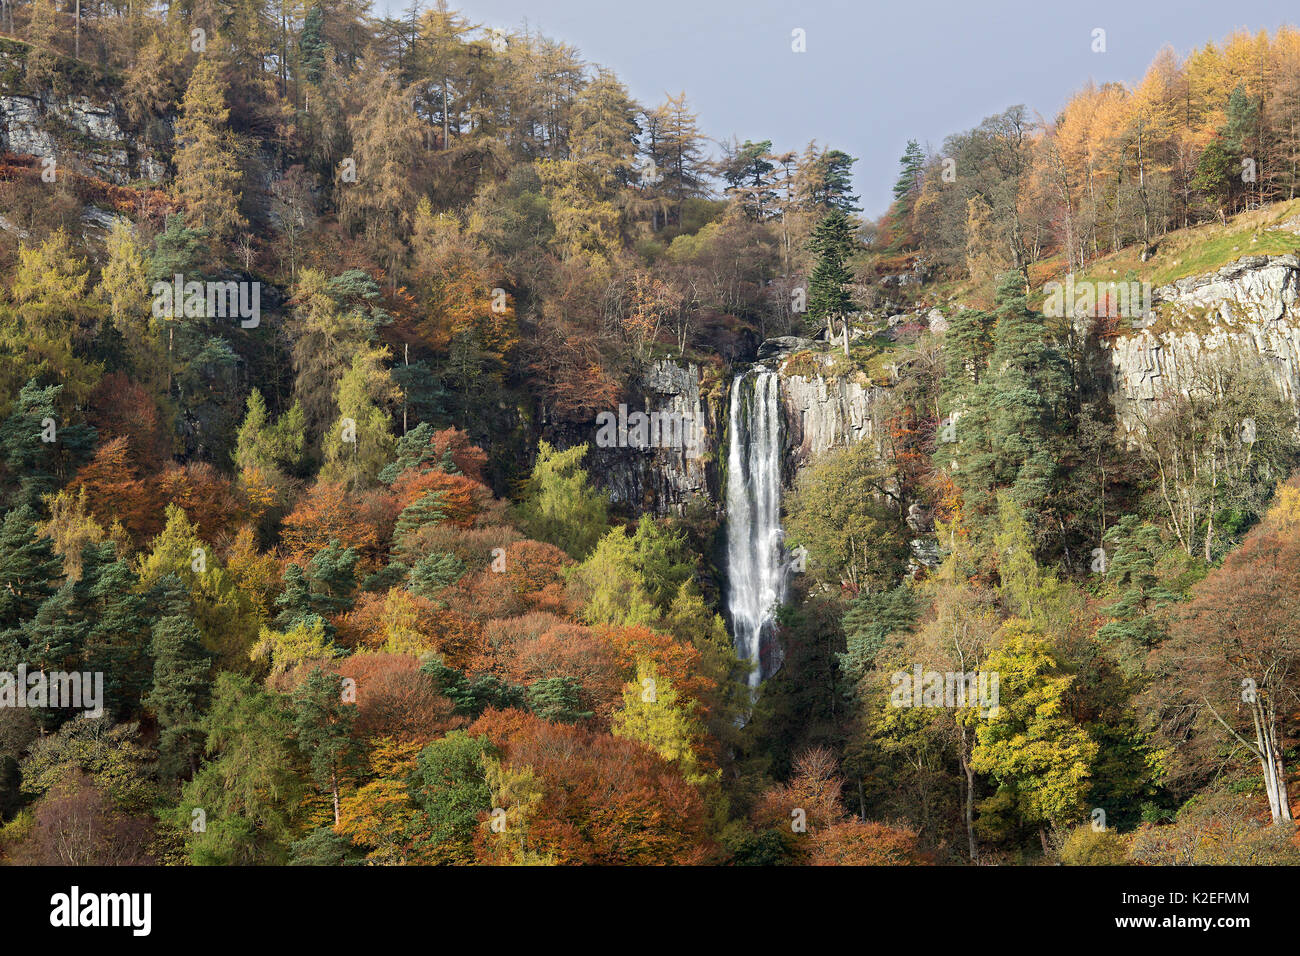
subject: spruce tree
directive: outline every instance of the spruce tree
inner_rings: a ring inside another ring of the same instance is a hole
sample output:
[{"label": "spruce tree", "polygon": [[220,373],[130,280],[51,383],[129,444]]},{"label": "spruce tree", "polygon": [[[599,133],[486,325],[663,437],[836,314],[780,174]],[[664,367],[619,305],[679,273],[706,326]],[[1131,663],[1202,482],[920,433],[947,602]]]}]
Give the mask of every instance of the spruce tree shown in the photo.
[{"label": "spruce tree", "polygon": [[319,83],[324,66],[327,47],[323,34],[324,17],[320,4],[313,4],[305,16],[299,39],[299,56],[304,78],[309,82],[314,84]]},{"label": "spruce tree", "polygon": [[159,776],[166,780],[174,780],[197,771],[197,759],[204,746],[202,719],[211,691],[210,674],[212,657],[202,649],[201,634],[186,609],[176,613],[158,618],[153,624],[151,650],[154,660],[152,685],[142,704],[154,714],[159,727]]},{"label": "spruce tree", "polygon": [[842,316],[853,310],[848,287],[853,277],[846,264],[854,249],[852,226],[846,213],[837,209],[826,215],[815,228],[808,244],[817,261],[810,278],[808,304],[808,312],[815,326],[824,326],[828,320]]}]

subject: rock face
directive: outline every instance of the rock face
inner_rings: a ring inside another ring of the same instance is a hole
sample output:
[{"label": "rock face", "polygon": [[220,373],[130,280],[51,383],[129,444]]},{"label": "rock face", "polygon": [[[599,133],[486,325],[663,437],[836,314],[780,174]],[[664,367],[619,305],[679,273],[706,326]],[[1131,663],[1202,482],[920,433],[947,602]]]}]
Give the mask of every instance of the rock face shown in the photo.
[{"label": "rock face", "polygon": [[51,90],[32,91],[23,85],[26,46],[8,41],[0,49],[0,148],[14,153],[54,159],[67,168],[81,167],[98,177],[120,185],[136,180],[162,181],[165,171],[164,163],[130,131],[112,97],[98,89],[91,94],[57,93]]},{"label": "rock face", "polygon": [[[630,426],[634,412],[657,416],[661,422],[696,423],[695,442],[639,441],[631,426],[624,428],[626,437],[610,443],[620,419],[619,408],[610,409],[588,426],[565,429],[564,434],[553,436],[564,447],[584,441],[590,446],[587,467],[594,480],[609,493],[612,504],[632,514],[680,512],[693,500],[721,507],[719,462],[726,439],[726,391],[718,389],[718,397],[705,396],[699,365],[662,359],[645,368],[620,417]],[[798,365],[798,374],[790,374],[783,359],[797,346],[784,340],[767,347],[768,364],[780,372],[784,460],[782,472],[788,482],[802,468],[831,449],[876,438],[877,432],[872,413],[884,390],[856,378],[831,373],[832,353],[818,351],[814,342],[800,339],[798,345],[812,347]],[[808,374],[810,361],[825,370],[823,374]],[[612,426],[601,441],[601,422]]]},{"label": "rock face", "polygon": [[[701,392],[701,370],[697,364],[660,360],[647,367],[636,386],[634,398],[626,403],[625,413],[620,416],[620,409],[610,409],[581,440],[589,442],[588,470],[599,484],[607,490],[613,503],[632,513],[646,512],[657,515],[682,511],[690,500],[718,501],[717,449],[723,428]],[[659,425],[650,429],[647,442],[635,433],[636,411],[655,416]],[[611,446],[601,438],[601,421],[615,423],[615,429],[603,433],[607,439],[612,433],[621,437]],[[679,428],[680,441],[672,440],[672,428]],[[620,429],[616,425],[621,417],[630,427]]]},{"label": "rock face", "polygon": [[759,347],[757,357],[760,362],[774,357],[783,357],[798,351],[815,348],[817,343],[811,339],[793,336],[782,336],[765,340]]},{"label": "rock face", "polygon": [[1155,290],[1152,297],[1158,317],[1150,327],[1132,332],[1102,346],[1107,350],[1118,418],[1126,429],[1134,428],[1141,409],[1170,393],[1186,392],[1194,374],[1212,356],[1223,355],[1262,366],[1281,394],[1300,407],[1300,260],[1296,255],[1245,257],[1211,274],[1183,279]]},{"label": "rock face", "polygon": [[787,473],[791,474],[832,448],[845,446],[875,437],[872,410],[884,390],[853,378],[832,375],[828,370],[833,357],[828,353],[813,353],[814,360],[827,370],[824,374],[814,375],[782,373],[781,389],[787,432]]}]

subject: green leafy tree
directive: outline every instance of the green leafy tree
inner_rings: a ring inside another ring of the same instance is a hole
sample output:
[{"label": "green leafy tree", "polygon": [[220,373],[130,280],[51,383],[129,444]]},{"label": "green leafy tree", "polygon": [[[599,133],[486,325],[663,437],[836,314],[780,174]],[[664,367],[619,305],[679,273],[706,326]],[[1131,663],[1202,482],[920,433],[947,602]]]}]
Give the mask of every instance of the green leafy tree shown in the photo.
[{"label": "green leafy tree", "polygon": [[[187,848],[191,862],[197,865],[246,865],[284,862],[295,834],[296,816],[302,795],[291,710],[279,696],[262,690],[248,677],[224,671],[215,681],[211,707],[203,722],[209,759],[194,778],[184,786],[176,823],[188,833]],[[201,819],[204,827],[196,829],[194,822]]]},{"label": "green leafy tree", "polygon": [[0,630],[12,629],[33,616],[43,601],[54,593],[62,576],[62,560],[55,554],[51,539],[38,534],[36,527],[37,515],[30,506],[24,505],[7,512],[0,526]]},{"label": "green leafy tree", "polygon": [[211,692],[211,656],[203,650],[201,633],[189,614],[188,604],[180,593],[181,581],[173,576],[163,582],[172,595],[160,611],[165,612],[152,625],[151,651],[154,660],[152,685],[142,704],[154,715],[159,727],[159,775],[166,780],[174,780],[186,773],[193,775],[198,769],[198,757],[205,746],[202,731],[203,717]]},{"label": "green leafy tree", "polygon": [[472,737],[462,731],[454,731],[446,736],[429,744],[419,754],[410,781],[410,789],[416,808],[416,817],[412,822],[413,836],[417,847],[431,859],[443,863],[468,863],[473,861],[473,838],[481,816],[493,809],[483,757],[493,755],[486,737]]},{"label": "green leafy tree", "polygon": [[1002,643],[989,656],[984,666],[989,673],[999,675],[999,704],[978,727],[971,763],[976,771],[992,776],[999,786],[998,793],[984,802],[980,810],[1010,806],[1023,824],[1039,828],[1046,853],[1046,827],[1075,823],[1085,812],[1084,800],[1098,746],[1085,729],[1072,720],[1065,701],[1074,677],[1063,672],[1045,641],[1025,622],[1013,618],[1004,625]]},{"label": "green leafy tree", "polygon": [[710,779],[711,775],[702,768],[697,752],[703,729],[696,718],[693,705],[682,700],[668,679],[658,674],[653,664],[639,660],[636,680],[627,684],[622,693],[622,707],[613,714],[611,730],[612,735],[638,741],[679,766],[686,780],[698,784]]},{"label": "green leafy tree", "polygon": [[786,502],[786,544],[789,549],[805,548],[807,575],[816,582],[838,589],[842,582],[857,590],[874,581],[893,580],[900,569],[906,546],[902,536],[902,523],[888,505],[889,485],[887,471],[867,441],[833,450],[801,472]]},{"label": "green leafy tree", "polygon": [[580,465],[589,448],[584,444],[560,452],[544,441],[540,441],[534,469],[525,484],[523,496],[518,509],[520,520],[532,538],[555,545],[577,559],[585,558],[605,532],[608,521],[608,502],[604,495],[590,486],[587,472]]}]

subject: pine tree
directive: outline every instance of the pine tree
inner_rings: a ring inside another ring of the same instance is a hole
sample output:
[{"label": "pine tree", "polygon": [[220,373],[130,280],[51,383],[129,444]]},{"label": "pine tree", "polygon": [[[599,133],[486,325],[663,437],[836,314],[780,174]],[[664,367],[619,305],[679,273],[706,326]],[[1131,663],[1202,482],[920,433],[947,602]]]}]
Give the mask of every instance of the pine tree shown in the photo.
[{"label": "pine tree", "polygon": [[807,210],[823,214],[837,211],[848,214],[862,211],[857,204],[858,196],[852,194],[851,169],[858,160],[839,150],[819,151],[814,143],[808,146],[800,160],[798,172],[798,191],[801,205]]},{"label": "pine tree", "polygon": [[283,574],[284,588],[274,603],[280,610],[274,623],[280,631],[287,632],[298,626],[323,625],[328,636],[333,636],[335,630],[328,618],[352,609],[356,587],[356,568],[359,558],[354,548],[341,548],[337,540],[332,540],[329,546],[315,553],[305,569],[299,563],[288,563]]},{"label": "pine tree", "polygon": [[8,474],[18,476],[19,486],[11,501],[37,505],[43,496],[51,493],[79,467],[91,458],[97,436],[96,429],[87,425],[68,422],[58,407],[62,385],[40,386],[33,380],[26,383],[19,392],[14,408],[0,426],[0,457]]},{"label": "pine tree", "polygon": [[465,564],[453,554],[442,552],[433,552],[421,558],[410,568],[408,588],[413,592],[425,597],[434,597],[439,590],[458,580],[465,573]]},{"label": "pine tree", "polygon": [[1103,545],[1108,557],[1105,571],[1107,583],[1117,589],[1115,602],[1101,610],[1112,619],[1097,630],[1097,639],[1104,642],[1126,644],[1125,650],[1136,655],[1143,654],[1161,641],[1166,633],[1166,623],[1155,612],[1178,601],[1180,596],[1162,583],[1156,569],[1157,562],[1165,551],[1158,527],[1142,522],[1137,515],[1124,515],[1104,536]]},{"label": "pine tree", "polygon": [[[925,163],[925,155],[915,140],[908,140],[904,155],[900,159],[900,174],[893,188],[894,202],[903,202],[913,197],[920,187],[921,177]],[[910,210],[910,203],[905,202],[905,208]]]},{"label": "pine tree", "polygon": [[14,628],[33,616],[44,601],[55,592],[62,577],[62,560],[54,553],[51,539],[38,535],[36,528],[37,515],[30,506],[23,505],[7,512],[0,526],[0,631]]},{"label": "pine tree", "polygon": [[340,786],[343,774],[358,763],[362,754],[351,732],[356,716],[356,707],[343,703],[340,676],[315,666],[295,692],[293,698],[294,725],[299,749],[308,760],[313,781],[332,795],[335,826],[339,824]]},{"label": "pine tree", "polygon": [[1042,517],[1056,489],[1058,462],[1063,459],[1060,446],[1069,379],[1068,365],[1051,341],[1042,316],[1031,312],[1026,305],[1023,274],[1012,272],[1003,276],[996,293],[996,319],[987,375],[979,385],[969,388],[956,429],[956,478],[967,504],[977,513],[990,514],[998,490],[1007,489],[1015,502],[1029,514],[1032,526],[1043,527]]},{"label": "pine tree", "polygon": [[915,596],[905,584],[887,591],[862,591],[849,607],[842,619],[842,628],[845,635],[846,651],[838,655],[845,695],[852,699],[857,697],[859,684],[872,666],[877,654],[891,635],[909,632],[915,627],[918,609]]},{"label": "pine tree", "polygon": [[443,491],[436,490],[427,492],[403,509],[399,515],[393,533],[394,550],[400,553],[405,549],[405,539],[407,535],[423,527],[439,524],[444,518]]},{"label": "pine tree", "polygon": [[423,468],[435,462],[436,455],[431,443],[434,432],[433,426],[428,422],[422,422],[398,438],[395,448],[394,459],[381,470],[377,477],[380,482],[391,485],[403,472],[411,468]]},{"label": "pine tree", "polygon": [[147,638],[149,627],[145,597],[138,592],[138,581],[127,560],[117,556],[115,544],[110,540],[84,547],[82,559],[83,573],[75,585],[76,611],[88,624],[84,647],[84,664],[87,669],[104,673],[104,694],[113,714],[120,715],[136,711],[148,685]]},{"label": "pine tree", "polygon": [[529,709],[541,719],[557,723],[577,723],[593,716],[593,712],[581,708],[582,687],[574,677],[543,677],[527,687],[526,696]]},{"label": "pine tree", "polygon": [[418,361],[398,363],[391,370],[393,379],[402,396],[402,429],[406,432],[409,422],[428,423],[445,420],[445,412],[448,401],[448,395],[439,378],[426,361]]},{"label": "pine tree", "polygon": [[756,143],[747,140],[743,144],[731,148],[725,160],[720,164],[719,171],[728,186],[726,192],[737,200],[751,218],[761,221],[769,216],[776,188],[772,175],[776,168],[771,159],[772,142],[768,140]]}]

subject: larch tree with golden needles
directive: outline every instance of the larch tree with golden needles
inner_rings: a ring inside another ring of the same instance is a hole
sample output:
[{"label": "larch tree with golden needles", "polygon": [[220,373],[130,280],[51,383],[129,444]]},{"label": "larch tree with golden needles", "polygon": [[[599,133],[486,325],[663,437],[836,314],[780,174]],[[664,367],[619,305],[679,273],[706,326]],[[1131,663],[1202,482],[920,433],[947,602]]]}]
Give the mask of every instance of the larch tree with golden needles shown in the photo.
[{"label": "larch tree with golden needles", "polygon": [[207,231],[213,241],[226,240],[248,224],[240,211],[242,184],[238,141],[228,127],[229,110],[226,105],[226,86],[216,60],[204,55],[199,59],[185,92],[178,124],[175,193],[186,208],[190,225]]}]

